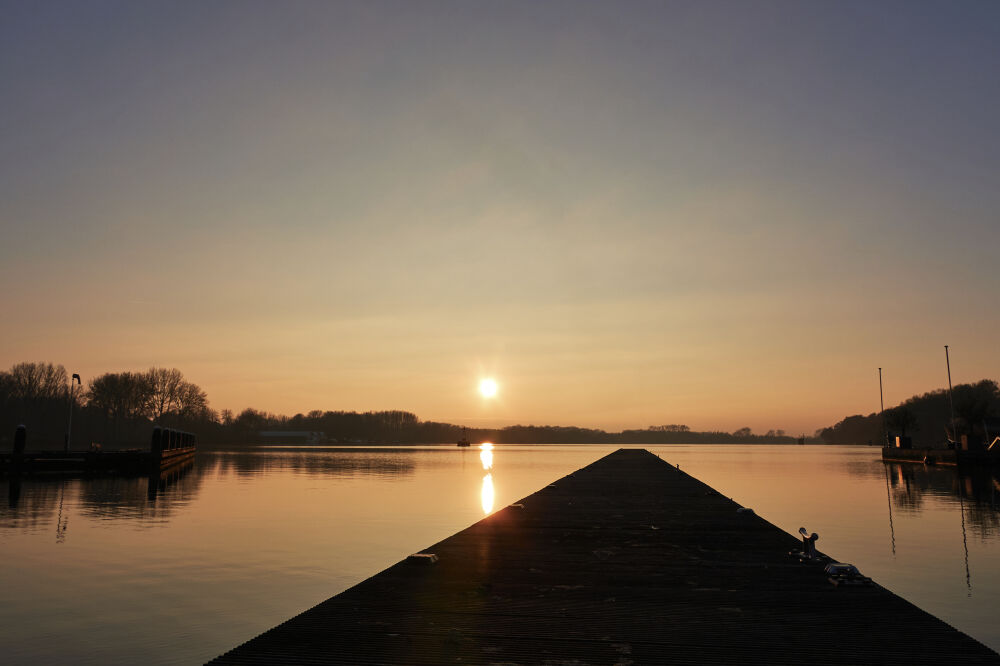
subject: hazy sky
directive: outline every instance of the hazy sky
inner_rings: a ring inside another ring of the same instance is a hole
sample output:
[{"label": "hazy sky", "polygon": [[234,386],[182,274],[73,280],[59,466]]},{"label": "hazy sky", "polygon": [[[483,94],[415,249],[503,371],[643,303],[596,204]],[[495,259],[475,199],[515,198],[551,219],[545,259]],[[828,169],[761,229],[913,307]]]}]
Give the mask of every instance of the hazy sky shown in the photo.
[{"label": "hazy sky", "polygon": [[[0,18],[0,368],[28,359],[58,362],[88,378],[112,370],[177,367],[208,392],[212,407],[276,411],[407,409],[424,419],[483,425],[542,423],[618,428],[682,422],[695,429],[780,428],[799,434],[878,407],[877,366],[884,367],[887,405],[946,384],[943,344],[951,344],[954,381],[1000,378],[1000,2],[371,2],[72,2],[2,2]],[[487,402],[474,389],[481,376],[496,376],[501,394]]]}]

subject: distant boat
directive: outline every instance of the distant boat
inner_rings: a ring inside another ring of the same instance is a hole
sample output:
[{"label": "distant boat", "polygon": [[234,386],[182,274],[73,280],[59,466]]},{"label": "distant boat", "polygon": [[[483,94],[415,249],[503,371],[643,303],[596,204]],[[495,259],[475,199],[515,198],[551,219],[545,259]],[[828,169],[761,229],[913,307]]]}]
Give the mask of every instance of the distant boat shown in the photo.
[{"label": "distant boat", "polygon": [[463,433],[462,437],[458,440],[457,445],[459,447],[470,447],[471,443],[467,437],[466,432],[468,428],[463,428]]}]

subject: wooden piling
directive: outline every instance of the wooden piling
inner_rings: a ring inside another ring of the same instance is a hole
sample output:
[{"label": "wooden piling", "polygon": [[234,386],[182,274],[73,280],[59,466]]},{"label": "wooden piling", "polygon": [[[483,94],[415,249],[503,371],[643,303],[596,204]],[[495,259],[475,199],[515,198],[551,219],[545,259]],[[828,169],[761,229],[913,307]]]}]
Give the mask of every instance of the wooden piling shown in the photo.
[{"label": "wooden piling", "polygon": [[154,426],[151,437],[150,448],[150,466],[159,469],[161,463],[163,447],[163,430],[158,426]]},{"label": "wooden piling", "polygon": [[16,428],[10,463],[12,471],[19,470],[23,462],[26,445],[27,432],[25,425],[18,425]]}]

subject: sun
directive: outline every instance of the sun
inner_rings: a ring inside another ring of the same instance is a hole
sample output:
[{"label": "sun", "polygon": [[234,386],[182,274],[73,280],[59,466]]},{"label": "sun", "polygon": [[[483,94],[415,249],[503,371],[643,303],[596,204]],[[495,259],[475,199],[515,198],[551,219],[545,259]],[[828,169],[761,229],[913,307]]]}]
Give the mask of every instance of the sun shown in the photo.
[{"label": "sun", "polygon": [[485,398],[490,398],[495,397],[498,391],[498,386],[495,380],[491,378],[485,378],[480,381],[479,388],[480,394]]}]

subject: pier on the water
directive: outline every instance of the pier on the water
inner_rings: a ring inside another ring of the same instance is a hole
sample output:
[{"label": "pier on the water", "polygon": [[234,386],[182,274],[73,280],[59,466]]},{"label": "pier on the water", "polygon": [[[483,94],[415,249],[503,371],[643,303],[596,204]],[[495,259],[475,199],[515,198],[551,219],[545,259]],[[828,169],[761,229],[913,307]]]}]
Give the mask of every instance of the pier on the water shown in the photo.
[{"label": "pier on the water", "polygon": [[309,663],[374,664],[666,664],[1000,664],[997,653],[878,585],[834,585],[821,563],[806,564],[788,555],[803,542],[645,450],[619,450],[422,551],[427,556],[411,557],[219,657],[215,664]]},{"label": "pier on the water", "polygon": [[192,463],[196,452],[196,438],[193,433],[156,426],[152,431],[149,450],[136,449],[104,450],[96,445],[87,450],[33,451],[27,449],[27,432],[23,425],[16,429],[12,451],[0,453],[0,473],[13,476],[29,476],[37,474],[83,473],[158,474]]}]

